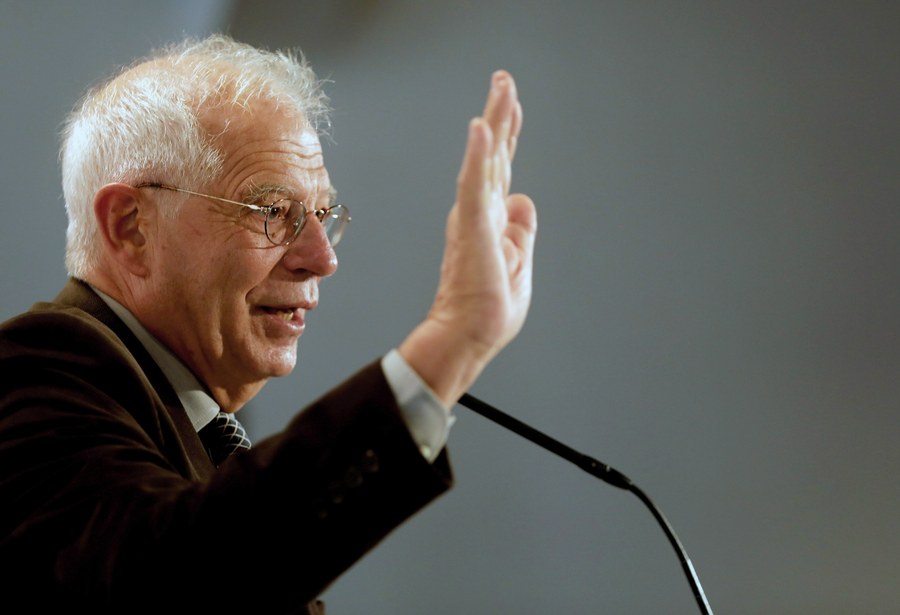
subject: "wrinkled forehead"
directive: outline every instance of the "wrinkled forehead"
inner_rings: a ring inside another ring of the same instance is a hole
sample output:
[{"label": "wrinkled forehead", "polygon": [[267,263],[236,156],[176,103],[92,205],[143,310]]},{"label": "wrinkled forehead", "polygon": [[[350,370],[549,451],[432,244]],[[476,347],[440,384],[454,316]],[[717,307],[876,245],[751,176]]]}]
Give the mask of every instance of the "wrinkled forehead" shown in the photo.
[{"label": "wrinkled forehead", "polygon": [[288,192],[307,188],[311,182],[327,190],[329,186],[320,139],[315,130],[303,115],[271,100],[259,100],[245,106],[213,107],[201,113],[200,120],[212,143],[222,155],[222,188],[234,193],[248,190],[249,186],[269,185],[282,186]]}]

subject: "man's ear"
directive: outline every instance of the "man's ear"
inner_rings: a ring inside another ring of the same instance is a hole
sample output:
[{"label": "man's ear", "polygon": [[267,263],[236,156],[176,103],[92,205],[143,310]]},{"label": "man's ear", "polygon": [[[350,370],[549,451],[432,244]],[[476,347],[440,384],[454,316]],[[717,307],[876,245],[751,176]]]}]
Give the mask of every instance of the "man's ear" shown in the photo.
[{"label": "man's ear", "polygon": [[139,190],[129,185],[121,183],[106,184],[95,194],[93,206],[95,218],[108,256],[133,274],[143,277],[149,272],[147,260],[148,252],[148,231],[150,231],[152,204],[148,203]]}]

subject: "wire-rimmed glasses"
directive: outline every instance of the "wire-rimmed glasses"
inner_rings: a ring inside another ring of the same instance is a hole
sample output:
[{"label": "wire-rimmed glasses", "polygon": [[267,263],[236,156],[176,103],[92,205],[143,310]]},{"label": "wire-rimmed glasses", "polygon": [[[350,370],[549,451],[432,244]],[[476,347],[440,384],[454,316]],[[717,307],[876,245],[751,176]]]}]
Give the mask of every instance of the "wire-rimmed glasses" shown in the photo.
[{"label": "wire-rimmed glasses", "polygon": [[134,186],[138,188],[155,188],[187,194],[243,207],[264,215],[264,228],[267,239],[273,244],[279,246],[288,245],[298,237],[304,228],[309,215],[314,215],[322,225],[326,236],[332,248],[338,244],[347,226],[351,220],[348,209],[344,205],[336,204],[323,208],[308,210],[301,201],[285,198],[279,199],[270,204],[262,205],[240,202],[197,192],[162,183],[148,182]]}]

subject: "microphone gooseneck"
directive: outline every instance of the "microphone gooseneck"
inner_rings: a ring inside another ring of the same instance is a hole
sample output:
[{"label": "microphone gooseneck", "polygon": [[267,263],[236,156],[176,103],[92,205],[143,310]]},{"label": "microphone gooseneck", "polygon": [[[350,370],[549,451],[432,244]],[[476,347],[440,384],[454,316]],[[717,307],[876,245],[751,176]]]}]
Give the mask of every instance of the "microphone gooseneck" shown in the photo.
[{"label": "microphone gooseneck", "polygon": [[702,588],[695,570],[687,553],[671,526],[661,511],[639,487],[625,475],[608,465],[581,453],[473,396],[465,392],[459,401],[460,404],[557,455],[573,463],[586,472],[616,487],[632,492],[645,504],[662,528],[678,557],[692,590],[701,613],[705,615],[714,615]]}]

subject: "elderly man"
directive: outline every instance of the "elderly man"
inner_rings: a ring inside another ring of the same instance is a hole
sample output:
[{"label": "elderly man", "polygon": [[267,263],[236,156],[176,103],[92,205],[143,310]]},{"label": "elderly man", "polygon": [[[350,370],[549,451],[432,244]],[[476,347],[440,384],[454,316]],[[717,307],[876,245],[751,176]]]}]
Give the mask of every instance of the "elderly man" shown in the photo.
[{"label": "elderly man", "polygon": [[[427,317],[396,348],[297,415],[282,433],[249,447],[233,415],[272,377],[291,372],[307,311],[317,307],[319,281],[337,271],[335,247],[350,220],[348,209],[336,203],[317,134],[327,105],[312,71],[293,55],[268,53],[217,36],[168,49],[92,90],[67,122],[62,153],[64,191],[69,218],[67,265],[72,278],[54,301],[39,304],[0,327],[0,577],[6,606],[26,603],[28,612],[74,611],[134,613],[180,604],[192,610],[265,613],[320,612],[315,598],[340,574],[396,526],[450,486],[451,477],[444,449],[451,420],[450,407],[522,326],[530,299],[535,210],[528,197],[508,194],[510,170],[522,116],[512,77],[501,71],[493,76],[484,115],[471,121],[456,199],[450,214],[438,293]],[[220,428],[237,453],[223,457],[213,433]]]}]

